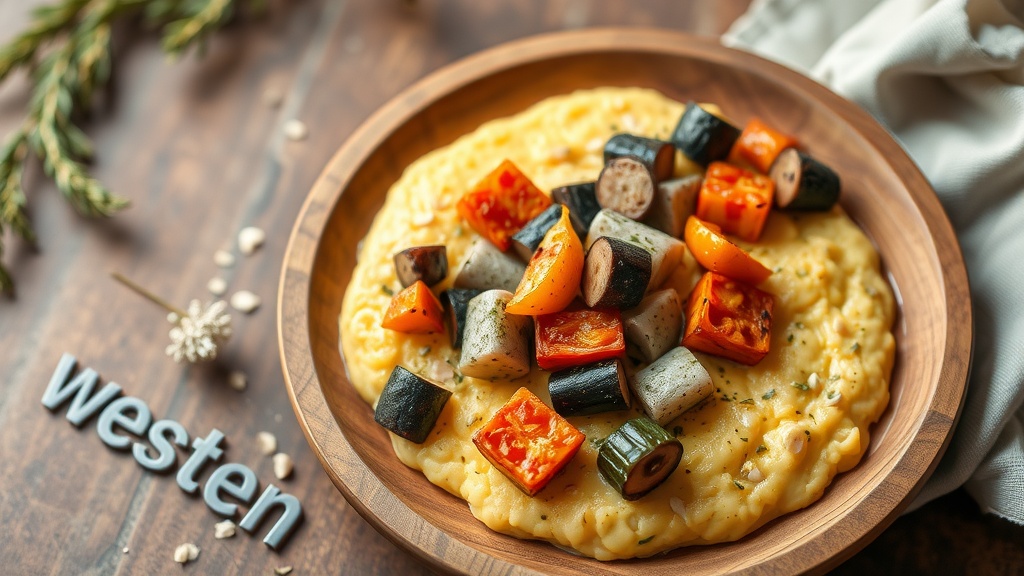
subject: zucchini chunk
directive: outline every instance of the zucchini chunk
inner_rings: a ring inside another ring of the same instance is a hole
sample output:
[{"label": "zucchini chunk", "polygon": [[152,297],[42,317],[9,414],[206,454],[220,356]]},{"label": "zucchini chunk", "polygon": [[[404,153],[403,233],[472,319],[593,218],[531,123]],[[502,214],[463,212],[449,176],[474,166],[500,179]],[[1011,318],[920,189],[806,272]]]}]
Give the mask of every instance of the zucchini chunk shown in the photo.
[{"label": "zucchini chunk", "polygon": [[417,280],[421,280],[428,286],[433,286],[442,281],[448,274],[448,263],[445,246],[439,245],[406,248],[393,256],[397,277],[404,288],[414,284]]},{"label": "zucchini chunk", "polygon": [[741,130],[722,118],[706,110],[694,102],[689,102],[669,140],[689,159],[705,167],[710,163],[727,158],[734,144],[741,134]]},{"label": "zucchini chunk", "polygon": [[686,347],[678,346],[665,354],[642,370],[634,374],[631,380],[632,389],[645,413],[660,425],[665,425],[713,393],[714,385],[708,372],[693,354]]},{"label": "zucchini chunk", "polygon": [[773,163],[769,175],[775,185],[775,202],[778,207],[783,209],[813,211],[826,211],[832,208],[838,200],[840,193],[840,179],[832,169],[796,148],[786,148]]},{"label": "zucchini chunk", "polygon": [[678,238],[682,237],[684,231],[687,218],[695,212],[698,197],[703,178],[699,175],[692,175],[681,178],[662,182],[656,188],[652,208],[642,222],[669,235]]},{"label": "zucchini chunk", "polygon": [[469,301],[474,297],[480,294],[481,290],[452,288],[442,293],[441,300],[449,321],[451,343],[453,349],[461,348],[464,334]]},{"label": "zucchini chunk", "polygon": [[489,241],[479,239],[470,249],[467,257],[454,281],[455,287],[481,290],[500,289],[514,292],[522,279],[526,269],[526,264],[514,257],[501,251]]},{"label": "zucchini chunk", "polygon": [[674,170],[675,158],[675,149],[672,143],[625,133],[620,133],[612,136],[604,146],[603,157],[606,164],[615,158],[628,157],[638,160],[645,165],[659,182],[671,178]]},{"label": "zucchini chunk", "polygon": [[554,202],[564,205],[569,208],[572,225],[579,238],[585,238],[593,219],[601,209],[596,199],[594,182],[587,182],[558,187],[551,190],[551,198]]},{"label": "zucchini chunk", "polygon": [[617,489],[627,501],[637,500],[663,483],[677,468],[683,453],[683,447],[679,440],[669,434],[655,422],[643,417],[639,417],[626,422],[606,439],[599,450],[597,461],[598,468],[603,477]]},{"label": "zucchini chunk", "polygon": [[639,246],[651,254],[652,271],[647,290],[651,291],[659,288],[678,266],[685,253],[685,247],[682,241],[646,225],[628,218],[612,210],[604,209],[594,219],[583,247],[588,250],[602,236],[617,238]]},{"label": "zucchini chunk", "polygon": [[651,254],[637,245],[614,237],[602,236],[591,245],[585,260],[582,287],[583,298],[588,307],[595,308],[615,308],[622,309],[631,308],[639,304],[645,294],[651,275]]},{"label": "zucchini chunk", "polygon": [[549,378],[548,387],[552,408],[562,416],[584,416],[604,412],[629,409],[630,403],[630,396],[627,379],[621,362],[617,359],[609,359],[588,365],[569,368],[552,373]]},{"label": "zucchini chunk", "polygon": [[602,170],[596,183],[595,194],[598,202],[602,208],[614,210],[632,219],[639,220],[647,214],[653,204],[655,180],[650,169],[638,160],[628,157],[619,157],[608,162]]},{"label": "zucchini chunk", "polygon": [[415,374],[401,366],[395,366],[378,400],[374,410],[374,420],[379,424],[393,433],[414,443],[421,444],[427,439],[445,405],[452,393],[440,385]]},{"label": "zucchini chunk", "polygon": [[650,294],[642,300],[638,306],[622,313],[623,327],[627,341],[634,345],[647,363],[653,362],[679,344],[681,339],[682,321],[682,308],[677,292],[673,289],[665,289]]},{"label": "zucchini chunk", "polygon": [[533,329],[531,317],[508,314],[505,309],[513,294],[504,290],[488,290],[471,299],[467,309],[465,331],[459,368],[462,375],[485,379],[515,379],[529,373],[531,364],[530,353],[530,335]]},{"label": "zucchini chunk", "polygon": [[548,230],[558,222],[561,216],[561,205],[553,204],[527,223],[521,230],[512,236],[512,245],[518,256],[525,262],[529,262]]}]

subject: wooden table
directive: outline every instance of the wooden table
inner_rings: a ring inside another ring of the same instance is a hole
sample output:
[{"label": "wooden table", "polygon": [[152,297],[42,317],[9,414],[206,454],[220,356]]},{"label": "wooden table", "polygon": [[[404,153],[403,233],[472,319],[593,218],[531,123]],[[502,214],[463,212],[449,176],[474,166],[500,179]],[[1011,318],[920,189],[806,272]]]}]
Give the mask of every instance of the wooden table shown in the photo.
[{"label": "wooden table", "polygon": [[[134,205],[111,221],[90,221],[75,215],[36,166],[28,175],[29,207],[40,238],[37,250],[8,235],[5,261],[19,281],[17,297],[0,301],[0,515],[4,528],[0,546],[0,565],[6,573],[178,573],[171,553],[180,543],[195,542],[203,551],[185,570],[213,574],[270,574],[275,567],[294,565],[296,574],[414,574],[426,571],[361,519],[336,491],[309,448],[295,420],[282,381],[273,309],[285,241],[308,189],[332,153],[375,108],[415,80],[448,62],[501,42],[537,33],[581,26],[646,25],[719,35],[746,8],[747,0],[701,4],[666,0],[635,3],[577,0],[489,3],[466,0],[308,0],[276,4],[268,17],[238,23],[214,38],[205,56],[168,64],[152,35],[122,27],[113,86],[84,127],[97,141],[96,175]],[[107,449],[97,436],[95,419],[78,430],[39,402],[61,353],[69,352],[152,407],[154,417],[178,419],[194,438],[218,427],[227,438],[224,461],[239,462],[255,470],[262,487],[271,482],[302,500],[307,519],[282,552],[275,553],[260,542],[267,529],[226,540],[214,540],[213,526],[219,519],[197,498],[180,491],[172,476],[145,472],[128,453]],[[958,491],[900,519],[873,544],[839,568],[836,573],[911,573],[1018,572],[1024,569],[1024,528],[980,513],[964,493]],[[235,314],[236,334],[215,364],[190,368],[177,365],[164,355],[168,327],[162,311],[113,282],[107,272],[120,270],[176,304],[207,297],[206,282],[215,275],[227,279],[230,291],[250,289],[264,300],[252,315]],[[275,480],[270,458],[257,451],[255,435],[270,430],[296,463],[291,479]],[[23,77],[0,87],[0,135],[15,126],[27,99]],[[25,22],[32,1],[0,4],[0,41],[7,41]],[[268,231],[268,243],[253,256],[240,256],[233,242],[238,230],[252,224]],[[287,140],[281,126],[294,118],[310,127],[305,141]],[[212,254],[223,247],[239,255],[233,268],[217,268]],[[232,370],[245,371],[249,388],[239,393],[226,384]],[[278,106],[267,102],[272,93],[281,96]]]}]

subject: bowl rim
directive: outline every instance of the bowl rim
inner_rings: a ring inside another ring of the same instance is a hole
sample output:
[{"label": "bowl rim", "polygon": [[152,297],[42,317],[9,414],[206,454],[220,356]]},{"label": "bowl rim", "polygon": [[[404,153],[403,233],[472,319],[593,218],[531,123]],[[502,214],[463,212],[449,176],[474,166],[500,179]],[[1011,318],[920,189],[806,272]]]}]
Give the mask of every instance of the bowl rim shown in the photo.
[{"label": "bowl rim", "polygon": [[[711,63],[739,67],[747,73],[769,77],[831,110],[878,150],[906,188],[910,198],[919,211],[935,245],[943,283],[946,317],[962,321],[947,323],[936,389],[894,471],[915,451],[915,459],[931,462],[922,475],[894,502],[880,503],[885,511],[872,528],[853,535],[839,552],[823,559],[806,552],[774,568],[818,572],[836,566],[872,541],[907,507],[933,473],[950,442],[965,400],[973,348],[973,318],[966,267],[953,227],[925,176],[892,135],[864,110],[808,77],[755,54],[724,46],[716,39],[661,28],[615,27],[545,33],[500,44],[455,61],[432,72],[407,87],[370,115],[332,156],[310,190],[297,217],[285,251],[279,283],[277,309],[278,339],[285,387],[303,433],[330,479],[356,511],[386,538],[439,572],[460,572],[448,559],[484,557],[491,573],[534,573],[532,569],[492,556],[433,525],[406,506],[375,475],[354,450],[337,425],[320,387],[312,355],[309,302],[313,268],[326,226],[349,181],[369,155],[410,117],[420,112],[453,91],[506,69],[544,59],[611,51],[648,52],[702,59]],[[375,479],[375,490],[389,496],[365,502],[328,461],[322,442],[314,433],[309,416],[315,414],[317,422],[327,415],[327,431],[337,433],[330,440],[353,468],[343,476]],[[416,544],[417,531],[434,529],[443,542],[428,550]],[[403,521],[384,521],[379,513],[385,509]],[[301,295],[297,309],[286,300],[285,294]],[[968,357],[968,363],[949,362],[956,357]],[[872,491],[858,506],[878,495]]]}]

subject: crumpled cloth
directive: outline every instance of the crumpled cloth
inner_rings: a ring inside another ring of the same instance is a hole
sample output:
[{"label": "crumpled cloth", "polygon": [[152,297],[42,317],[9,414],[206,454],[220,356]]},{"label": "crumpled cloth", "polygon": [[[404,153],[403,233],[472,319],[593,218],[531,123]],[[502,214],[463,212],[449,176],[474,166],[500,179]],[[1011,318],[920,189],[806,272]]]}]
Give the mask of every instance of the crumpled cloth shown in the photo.
[{"label": "crumpled cloth", "polygon": [[866,109],[895,136],[931,182],[957,231],[968,270],[975,321],[974,361],[964,408],[948,450],[910,510],[963,485],[984,511],[1024,524],[1024,244],[1024,0],[755,0],[746,14],[737,20],[722,40],[724,44],[751,51],[805,73]]}]

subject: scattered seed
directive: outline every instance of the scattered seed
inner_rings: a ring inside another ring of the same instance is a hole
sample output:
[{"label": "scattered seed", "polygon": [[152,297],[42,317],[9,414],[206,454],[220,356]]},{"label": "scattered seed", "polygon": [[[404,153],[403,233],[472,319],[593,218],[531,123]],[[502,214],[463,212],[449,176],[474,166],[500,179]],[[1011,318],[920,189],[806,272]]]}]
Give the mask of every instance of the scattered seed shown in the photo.
[{"label": "scattered seed", "polygon": [[433,212],[425,212],[421,213],[418,213],[413,216],[412,222],[415,226],[420,227],[428,225],[434,221],[434,216]]},{"label": "scattered seed", "polygon": [[237,310],[244,313],[250,313],[260,306],[261,302],[260,298],[255,294],[247,290],[241,290],[233,294],[230,299],[231,306]]},{"label": "scattered seed", "polygon": [[285,453],[278,453],[273,455],[273,469],[275,477],[281,480],[288,478],[291,474],[293,469],[293,462],[290,456]]},{"label": "scattered seed", "polygon": [[186,564],[187,562],[195,560],[198,556],[200,552],[199,547],[192,543],[186,543],[178,546],[174,551],[173,558],[175,562],[182,564]]},{"label": "scattered seed", "polygon": [[670,507],[677,515],[681,517],[685,517],[685,513],[686,511],[684,502],[679,498],[674,496],[670,498]]},{"label": "scattered seed", "polygon": [[123,554],[127,554],[129,553],[129,549],[128,547],[124,547],[122,550]]},{"label": "scattered seed", "polygon": [[257,445],[261,453],[268,456],[273,455],[277,449],[277,441],[275,435],[269,432],[262,431],[257,434]]},{"label": "scattered seed", "polygon": [[249,226],[242,229],[238,235],[238,243],[240,251],[246,255],[251,255],[263,244],[266,238],[265,232],[261,228]]},{"label": "scattered seed", "polygon": [[282,567],[278,567],[273,570],[277,576],[285,576],[291,573],[293,569],[291,566],[284,566]]},{"label": "scattered seed", "polygon": [[221,296],[226,292],[227,286],[227,281],[220,277],[214,277],[208,281],[207,286],[208,290],[213,294],[217,296]]},{"label": "scattered seed", "polygon": [[807,380],[807,384],[811,390],[816,389],[819,383],[819,375],[815,372],[809,375]]},{"label": "scattered seed", "polygon": [[217,266],[224,268],[233,266],[235,262],[235,258],[233,254],[225,250],[219,250],[214,253],[214,261]]},{"label": "scattered seed", "polygon": [[239,392],[244,391],[247,387],[247,377],[244,372],[236,370],[231,372],[228,377],[228,383],[231,388]]},{"label": "scattered seed", "polygon": [[757,466],[753,466],[749,471],[747,475],[747,479],[752,482],[758,483],[765,479],[764,475]]},{"label": "scattered seed", "polygon": [[308,135],[308,128],[304,123],[298,120],[293,119],[286,122],[284,126],[284,132],[287,138],[293,141],[300,141],[305,139]]},{"label": "scattered seed", "polygon": [[595,137],[588,141],[585,145],[586,151],[592,153],[602,151],[604,147],[605,141],[599,137]]},{"label": "scattered seed", "polygon": [[224,539],[233,537],[236,532],[236,525],[231,519],[226,519],[215,524],[215,539]]}]

